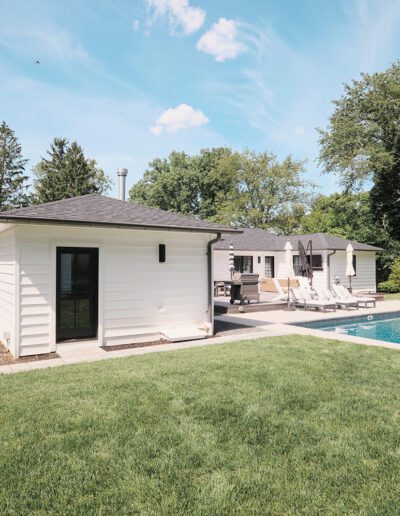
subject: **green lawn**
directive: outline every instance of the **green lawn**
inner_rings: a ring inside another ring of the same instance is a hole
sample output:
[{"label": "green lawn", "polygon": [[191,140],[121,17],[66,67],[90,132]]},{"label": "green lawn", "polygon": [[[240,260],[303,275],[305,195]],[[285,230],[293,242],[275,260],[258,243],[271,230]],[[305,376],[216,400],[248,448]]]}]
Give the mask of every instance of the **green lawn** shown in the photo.
[{"label": "green lawn", "polygon": [[0,377],[0,514],[269,514],[398,514],[400,491],[400,352],[297,336],[251,341],[79,365]]},{"label": "green lawn", "polygon": [[395,293],[397,294],[385,294],[385,300],[400,300],[400,293]]}]

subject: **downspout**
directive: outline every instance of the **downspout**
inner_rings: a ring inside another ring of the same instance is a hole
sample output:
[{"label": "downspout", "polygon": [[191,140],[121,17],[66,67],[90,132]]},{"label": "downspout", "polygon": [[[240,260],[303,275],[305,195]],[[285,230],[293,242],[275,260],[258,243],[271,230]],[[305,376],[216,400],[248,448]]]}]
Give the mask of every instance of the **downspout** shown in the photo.
[{"label": "downspout", "polygon": [[209,321],[212,326],[213,323],[213,298],[212,291],[213,293],[212,274],[212,245],[217,242],[221,240],[221,233],[217,233],[217,237],[209,241],[207,245],[207,259],[208,281],[208,307]]},{"label": "downspout", "polygon": [[331,280],[330,282],[331,277],[330,272],[330,257],[336,254],[336,250],[333,250],[332,252],[327,255],[327,262],[328,272],[327,270],[328,276],[328,288],[330,291],[331,284]]}]

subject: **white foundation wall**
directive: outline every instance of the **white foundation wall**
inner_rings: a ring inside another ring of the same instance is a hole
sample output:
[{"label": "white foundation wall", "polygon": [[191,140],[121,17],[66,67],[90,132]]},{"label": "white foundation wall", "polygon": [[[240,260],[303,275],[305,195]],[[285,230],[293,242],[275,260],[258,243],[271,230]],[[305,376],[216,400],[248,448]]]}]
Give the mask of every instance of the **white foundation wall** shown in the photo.
[{"label": "white foundation wall", "polygon": [[[355,289],[364,289],[376,292],[376,253],[371,251],[355,251],[356,259],[356,276],[352,278],[352,287]],[[340,282],[347,287],[349,286],[349,279],[345,276],[347,257],[345,251],[337,251],[334,255],[330,257],[330,280],[332,283],[337,275],[340,279]]]},{"label": "white foundation wall", "polygon": [[15,317],[15,270],[16,266],[15,257],[15,235],[14,230],[10,229],[0,233],[0,341],[15,355],[16,334]]},{"label": "white foundation wall", "polygon": [[[83,227],[26,225],[16,227],[19,257],[19,356],[56,351],[55,334],[56,271],[56,247],[99,247],[99,326],[98,335],[99,345],[122,344],[153,336],[158,338],[161,332],[169,328],[192,326],[210,329],[208,308],[207,243],[214,235],[207,234],[165,231],[89,228]],[[166,244],[166,263],[159,263],[159,244]]]}]

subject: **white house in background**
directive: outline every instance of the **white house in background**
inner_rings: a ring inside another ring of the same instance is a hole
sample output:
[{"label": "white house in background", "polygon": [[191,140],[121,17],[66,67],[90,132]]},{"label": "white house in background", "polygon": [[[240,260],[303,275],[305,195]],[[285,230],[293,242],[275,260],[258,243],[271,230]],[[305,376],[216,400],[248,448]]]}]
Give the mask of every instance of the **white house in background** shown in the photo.
[{"label": "white house in background", "polygon": [[347,240],[333,235],[321,233],[292,236],[278,236],[263,229],[248,229],[242,228],[243,233],[224,236],[222,240],[213,245],[214,253],[214,280],[230,280],[229,262],[229,247],[232,242],[234,255],[235,270],[239,272],[250,272],[259,274],[260,279],[264,277],[287,278],[284,247],[288,239],[293,246],[293,263],[295,274],[300,275],[301,264],[298,251],[299,240],[307,248],[308,243],[312,241],[313,264],[313,284],[326,287],[330,285],[336,277],[340,277],[340,282],[347,286],[349,281],[346,275],[346,247],[350,241],[354,249],[353,264],[356,274],[352,279],[352,285],[353,289],[376,291],[376,253],[383,249],[361,243]]},{"label": "white house in background", "polygon": [[126,344],[163,337],[172,340],[202,338],[213,333],[212,279],[211,244],[222,233],[234,233],[235,229],[94,194],[0,213],[0,339],[16,357],[57,351],[59,344],[82,338],[82,347],[88,339],[97,341],[99,346]]}]

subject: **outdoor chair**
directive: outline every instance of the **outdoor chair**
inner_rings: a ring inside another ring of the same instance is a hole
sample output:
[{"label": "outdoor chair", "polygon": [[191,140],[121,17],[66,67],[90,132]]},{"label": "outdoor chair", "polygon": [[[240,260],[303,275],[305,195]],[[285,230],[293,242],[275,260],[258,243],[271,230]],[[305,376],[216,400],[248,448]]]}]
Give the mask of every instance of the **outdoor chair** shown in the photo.
[{"label": "outdoor chair", "polygon": [[303,276],[296,276],[296,278],[298,282],[300,287],[302,288],[306,288],[310,289],[311,287],[308,278],[307,278]]},{"label": "outdoor chair", "polygon": [[288,298],[288,294],[287,291],[285,292],[282,287],[277,278],[272,278],[272,281],[276,290],[278,294],[275,298],[272,299],[273,302],[277,301],[281,301],[286,299]]},{"label": "outdoor chair", "polygon": [[318,299],[312,297],[310,292],[303,288],[302,287],[291,289],[294,297],[295,306],[303,307],[306,311],[308,308],[321,309],[325,312],[329,309],[336,311],[336,303],[331,301],[325,301],[318,298]]},{"label": "outdoor chair", "polygon": [[369,304],[372,304],[375,309],[376,305],[376,299],[372,297],[355,296],[350,293],[347,288],[342,285],[338,285],[334,284],[332,288],[334,292],[337,296],[347,300],[351,300],[360,304],[364,304],[364,307],[367,308]]},{"label": "outdoor chair", "polygon": [[359,309],[359,302],[351,299],[346,299],[342,297],[337,296],[335,297],[329,289],[321,287],[314,287],[317,293],[319,299],[336,303],[337,307],[341,308],[342,306],[348,310],[352,307]]}]

